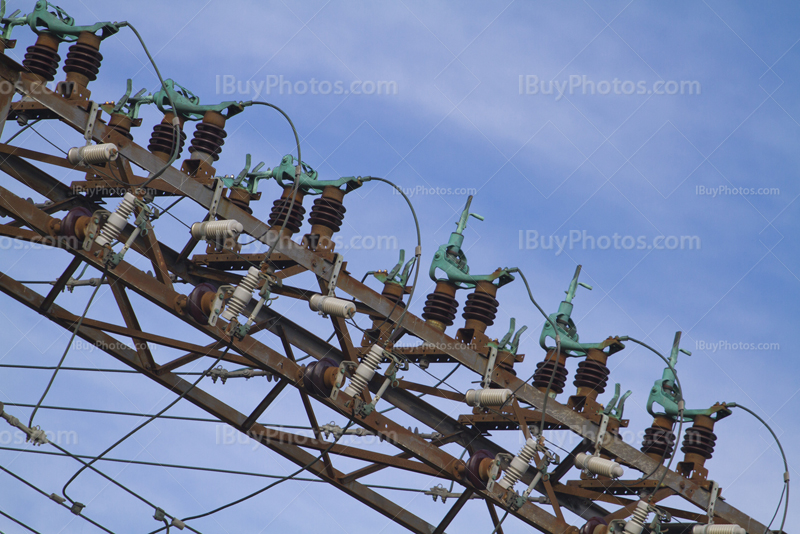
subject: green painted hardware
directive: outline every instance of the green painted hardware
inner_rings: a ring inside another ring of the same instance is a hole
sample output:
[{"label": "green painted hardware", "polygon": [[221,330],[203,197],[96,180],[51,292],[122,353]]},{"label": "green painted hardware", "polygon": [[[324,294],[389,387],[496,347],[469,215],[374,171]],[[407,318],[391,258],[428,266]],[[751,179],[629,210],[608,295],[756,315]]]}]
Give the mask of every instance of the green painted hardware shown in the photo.
[{"label": "green painted hardware", "polygon": [[[605,408],[601,413],[609,416],[621,421],[623,417],[625,400],[632,394],[632,390],[627,390],[625,394],[620,398],[621,385],[618,383],[615,384],[615,393],[611,400],[608,403]],[[619,403],[617,404],[618,399]]]},{"label": "green painted hardware", "polygon": [[[429,271],[430,278],[435,282],[448,281],[463,289],[470,289],[475,287],[477,283],[482,281],[495,282],[500,287],[514,280],[510,268],[499,269],[489,275],[469,275],[469,268],[466,255],[461,247],[464,239],[463,232],[466,228],[468,219],[471,216],[482,221],[485,217],[469,211],[473,196],[469,196],[464,209],[458,222],[456,231],[451,234],[448,243],[440,246],[434,256]],[[446,278],[436,278],[437,269],[445,272]]]},{"label": "green painted hardware", "polygon": [[[682,333],[678,331],[675,335],[668,366],[663,371],[662,378],[654,383],[647,401],[647,411],[654,416],[662,415],[677,419],[680,413],[679,403],[683,400],[683,394],[677,381],[675,367],[677,363],[679,351],[690,356],[691,352],[679,347]],[[723,404],[717,404],[708,409],[683,410],[683,421],[692,421],[699,415],[709,416],[716,421],[730,415],[731,411]],[[656,412],[653,404],[657,404],[663,408],[664,412]]]},{"label": "green painted hardware", "polygon": [[[6,11],[6,0],[0,0],[0,25],[2,28],[2,40],[7,43],[11,42],[10,38],[11,32],[15,26],[25,25],[27,22],[27,17],[18,17],[20,10],[14,11],[11,15],[7,16],[5,15]],[[15,42],[9,45],[12,49]]]},{"label": "green painted hardware", "polygon": [[[161,89],[152,95],[153,101],[162,113],[173,111],[186,120],[201,120],[207,111],[214,111],[220,113],[227,119],[243,111],[245,107],[252,105],[252,102],[243,102],[227,101],[214,105],[200,105],[200,99],[186,88],[178,84],[171,79],[165,79]],[[174,102],[176,109],[172,111],[170,101]]]},{"label": "green painted hardware", "polygon": [[516,355],[517,353],[521,335],[527,330],[528,326],[522,326],[514,336],[515,324],[515,318],[510,318],[510,328],[504,337],[498,342],[491,342],[487,343],[487,346],[496,348],[499,351],[506,351]]},{"label": "green painted hardware", "polygon": [[[90,26],[76,26],[73,18],[66,13],[63,9],[44,0],[38,0],[35,5],[34,10],[24,18],[17,18],[9,17],[8,24],[4,31],[4,35],[9,32],[12,26],[28,24],[35,33],[47,33],[52,35],[62,42],[75,42],[81,32],[95,33],[101,31],[100,38],[104,39],[118,32],[127,23],[107,22],[99,22]],[[2,20],[5,24],[6,19]]]},{"label": "green painted hardware", "polygon": [[304,172],[298,173],[298,163],[295,157],[291,155],[287,155],[282,158],[280,165],[276,167],[263,172],[258,172],[264,163],[259,163],[253,171],[245,173],[245,176],[256,180],[273,178],[283,187],[294,186],[296,174],[297,176],[298,189],[305,195],[315,195],[322,194],[324,188],[331,186],[339,188],[344,184],[348,192],[358,188],[365,182],[371,180],[370,176],[358,177],[344,177],[337,180],[318,180],[318,172],[303,162],[301,166]]},{"label": "green painted hardware", "polygon": [[[573,310],[572,300],[575,296],[577,287],[581,286],[590,290],[593,288],[589,285],[578,281],[582,266],[578,265],[567,291],[565,300],[560,303],[558,311],[550,315],[542,330],[539,341],[541,347],[547,351],[556,347],[547,347],[547,337],[555,342],[556,332],[553,327],[555,323],[560,339],[561,351],[569,356],[577,356],[585,354],[590,349],[603,350],[609,346],[614,353],[625,347],[615,338],[609,338],[599,343],[580,343],[576,325],[570,316]],[[571,354],[575,351],[579,354]]]},{"label": "green painted hardware", "polygon": [[[386,284],[393,284],[405,288],[413,266],[416,260],[416,256],[412,257],[403,268],[403,264],[405,257],[405,250],[401,248],[398,263],[393,267],[391,271],[382,270],[378,271],[369,271],[365,274],[365,278],[370,275],[374,276],[379,282]],[[402,268],[402,273],[399,272]]]},{"label": "green painted hardware", "polygon": [[128,78],[125,94],[116,103],[110,102],[100,105],[101,109],[110,115],[113,113],[127,115],[133,122],[138,119],[139,108],[143,105],[154,103],[152,95],[143,96],[147,90],[144,88],[131,97],[132,87],[132,80]]}]

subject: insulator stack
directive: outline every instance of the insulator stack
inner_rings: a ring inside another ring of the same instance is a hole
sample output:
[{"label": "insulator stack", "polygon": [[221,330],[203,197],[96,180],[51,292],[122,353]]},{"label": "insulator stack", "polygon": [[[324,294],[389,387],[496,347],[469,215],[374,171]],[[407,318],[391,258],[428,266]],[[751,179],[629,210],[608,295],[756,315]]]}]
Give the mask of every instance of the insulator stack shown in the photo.
[{"label": "insulator stack", "polygon": [[550,383],[550,395],[554,396],[563,392],[566,382],[568,373],[565,364],[566,356],[563,352],[556,357],[556,350],[552,349],[548,351],[544,361],[538,363],[532,384],[543,392],[547,391],[548,385]]},{"label": "insulator stack", "polygon": [[608,355],[602,351],[597,349],[590,349],[585,360],[580,362],[576,371],[575,378],[573,384],[578,388],[577,395],[595,399],[599,394],[604,392],[607,381],[610,371],[606,364]]},{"label": "insulator stack", "polygon": [[64,65],[63,70],[67,75],[67,81],[71,81],[79,84],[85,88],[90,81],[96,80],[103,57],[99,50],[101,39],[96,35],[89,32],[81,32],[76,43],[69,48]]},{"label": "insulator stack", "polygon": [[672,431],[674,420],[665,416],[657,416],[654,420],[653,424],[645,431],[645,435],[640,450],[655,460],[661,462],[665,459],[671,457],[674,449],[675,439],[675,435]]},{"label": "insulator stack", "polygon": [[129,217],[134,210],[136,197],[132,193],[128,192],[124,195],[122,202],[115,212],[110,215],[106,222],[102,227],[100,231],[100,235],[96,238],[95,243],[101,247],[109,245],[115,241],[126,224]]},{"label": "insulator stack", "polygon": [[356,307],[354,302],[330,296],[324,296],[320,294],[315,294],[310,297],[309,302],[309,306],[313,311],[317,311],[325,314],[348,319],[353,317],[356,312]]},{"label": "insulator stack", "polygon": [[694,472],[701,478],[705,479],[707,472],[704,466],[706,460],[710,459],[713,454],[716,442],[716,436],[713,431],[715,421],[710,417],[703,415],[699,415],[694,418],[692,427],[688,428],[685,433],[681,451],[685,453],[684,461],[678,464],[678,471],[685,476],[689,476]]},{"label": "insulator stack", "polygon": [[367,385],[374,375],[383,358],[384,350],[377,344],[372,346],[368,353],[363,357],[361,362],[357,368],[348,385],[344,392],[352,397],[358,395]]},{"label": "insulator stack", "polygon": [[225,309],[220,316],[228,322],[235,320],[250,301],[255,290],[259,282],[260,272],[256,267],[250,267],[247,274],[236,288]]},{"label": "insulator stack", "polygon": [[511,489],[527,470],[530,464],[531,459],[538,448],[538,442],[533,438],[528,438],[525,445],[518,455],[514,457],[510,463],[506,472],[503,478],[498,484],[505,489]]},{"label": "insulator stack", "polygon": [[746,530],[742,527],[737,525],[711,524],[713,525],[697,525],[692,528],[692,534],[747,534]]},{"label": "insulator stack", "polygon": [[295,194],[295,201],[290,213],[292,193],[293,186],[287,186],[279,199],[275,200],[267,223],[274,229],[280,229],[286,221],[281,237],[289,237],[300,230],[306,210],[302,205],[303,193],[298,190]]},{"label": "insulator stack", "polygon": [[[383,344],[388,337],[394,325],[393,321],[377,315],[369,315],[372,322],[372,327],[365,332],[361,342],[361,346],[369,346],[376,343]],[[396,309],[401,310],[406,307],[403,301],[404,288],[397,283],[387,282],[384,285],[381,295],[396,305]]]},{"label": "insulator stack", "polygon": [[493,406],[495,407],[505,405],[512,396],[512,391],[509,389],[471,389],[466,391],[465,398],[466,402],[469,406],[478,407],[488,407]]},{"label": "insulator stack", "polygon": [[251,199],[251,194],[246,190],[234,187],[229,190],[228,198],[231,202],[239,207],[243,210],[250,214],[254,211],[249,206]]},{"label": "insulator stack", "polygon": [[61,222],[59,228],[59,233],[64,236],[77,238],[82,241],[85,237],[85,230],[92,216],[92,212],[84,207],[75,207],[68,212]]},{"label": "insulator stack", "polygon": [[581,529],[579,534],[595,534],[595,530],[598,527],[603,526],[607,527],[607,523],[604,518],[600,517],[592,517]]},{"label": "insulator stack", "polygon": [[225,123],[225,117],[221,114],[215,111],[207,111],[202,120],[197,126],[195,130],[189,151],[192,154],[191,159],[199,159],[209,164],[219,159],[221,148],[224,143],[224,139],[227,135],[224,129]]},{"label": "insulator stack", "polygon": [[447,281],[438,281],[433,293],[429,294],[425,303],[422,316],[431,327],[444,332],[447,326],[452,326],[458,309],[458,303],[455,298],[457,286]]},{"label": "insulator stack", "polygon": [[580,468],[586,470],[595,475],[611,478],[618,478],[625,473],[619,464],[612,460],[584,453],[579,453],[575,458],[575,465]]},{"label": "insulator stack", "polygon": [[132,125],[132,119],[124,113],[112,113],[110,116],[108,125],[113,130],[119,133],[130,140],[134,139],[130,132]]},{"label": "insulator stack", "polygon": [[488,481],[491,468],[495,455],[488,450],[482,449],[475,452],[466,463],[466,474],[469,481],[477,488],[481,490],[486,489],[486,482]]},{"label": "insulator stack", "polygon": [[644,500],[640,500],[637,505],[630,520],[626,522],[624,529],[624,534],[641,534],[643,530],[649,514],[649,506]]},{"label": "insulator stack", "polygon": [[52,35],[45,33],[40,33],[35,44],[27,48],[27,51],[22,62],[23,66],[32,74],[36,75],[43,81],[53,81],[57,72],[60,59],[58,52],[59,41]]},{"label": "insulator stack", "polygon": [[490,282],[486,281],[481,281],[476,284],[475,291],[467,296],[467,300],[465,304],[462,316],[466,321],[465,328],[485,332],[486,328],[494,323],[496,316],[499,303],[495,298],[497,291],[497,286]]},{"label": "insulator stack", "polygon": [[[148,148],[152,153],[165,161],[169,161],[172,156],[175,149],[175,132],[172,122],[174,115],[172,112],[168,112],[164,116],[160,124],[156,125],[153,130]],[[182,129],[183,121],[181,120],[180,140],[177,155],[181,153],[185,144],[186,136]]]},{"label": "insulator stack", "polygon": [[[396,283],[385,283],[381,295],[388,300],[397,305],[397,309],[401,309],[405,308],[405,303],[403,302],[404,288]],[[384,318],[380,316],[375,316],[371,315],[369,316],[373,321],[373,328],[377,327],[376,322],[379,326],[380,323],[384,322]],[[391,324],[391,321],[386,320],[386,324]]]},{"label": "insulator stack", "polygon": [[204,324],[208,323],[209,317],[214,300],[216,296],[217,287],[207,282],[197,285],[188,296],[186,309],[191,317],[199,323]]},{"label": "insulator stack", "polygon": [[330,396],[338,371],[338,365],[332,358],[324,358],[318,361],[310,363],[306,369],[303,378],[303,383],[306,389],[315,395]]},{"label": "insulator stack", "polygon": [[314,249],[318,247],[329,249],[333,249],[330,239],[332,235],[340,230],[346,210],[343,204],[344,191],[334,186],[328,186],[323,189],[323,193],[319,198],[315,199],[314,204],[310,211],[309,222],[312,226],[310,235],[314,236],[310,241]]}]

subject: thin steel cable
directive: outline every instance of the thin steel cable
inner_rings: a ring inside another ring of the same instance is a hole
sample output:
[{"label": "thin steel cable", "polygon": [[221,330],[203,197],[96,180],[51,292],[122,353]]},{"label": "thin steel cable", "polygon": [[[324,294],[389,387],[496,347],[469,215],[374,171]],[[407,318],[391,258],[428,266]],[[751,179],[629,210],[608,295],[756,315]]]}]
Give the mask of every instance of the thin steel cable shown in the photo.
[{"label": "thin steel cable", "polygon": [[[102,458],[101,461],[175,469],[237,475],[263,478],[280,479],[285,478],[285,475],[277,475],[224,469],[199,466],[184,465],[125,459],[109,458]],[[11,452],[19,452],[64,457],[68,458],[70,455],[62,454],[57,452],[11,447],[0,446],[0,450],[5,450]],[[372,484],[364,484],[365,487],[377,489],[387,489],[399,491],[416,492],[423,492],[428,491],[423,489],[409,488]],[[291,480],[303,482],[326,483],[326,482],[318,478],[295,477]],[[94,457],[87,455],[74,455],[82,459],[90,459]]]},{"label": "thin steel cable", "polygon": [[[208,512],[184,518],[182,521],[187,521],[206,517],[250,499],[282,483],[293,479],[298,474],[306,470],[319,461],[327,454],[350,427],[354,423],[354,419],[350,418],[341,435],[334,438],[330,445],[313,460],[291,474],[286,476],[279,480],[241,498],[214,509]],[[165,529],[161,528],[154,531],[148,534],[156,534]]]},{"label": "thin steel cable", "polygon": [[33,427],[33,421],[39,407],[42,403],[47,395],[58,373],[60,367],[63,363],[69,351],[79,329],[92,303],[106,276],[106,272],[105,269],[98,285],[94,290],[81,316],[75,325],[67,345],[58,364],[51,377],[45,390],[39,400],[30,417],[28,425],[29,427]]},{"label": "thin steel cable", "polygon": [[[53,502],[69,510],[70,508],[63,503],[59,503],[50,499],[50,496],[43,490],[33,484],[29,481],[14,473],[1,465],[0,464],[0,469],[9,475],[30,487],[32,489],[46,497]],[[75,514],[102,530],[111,534],[114,534],[114,532],[87,517],[81,513]],[[48,454],[58,454],[56,453],[47,453],[39,450],[33,452]]]},{"label": "thin steel cable", "polygon": [[[789,479],[789,468],[787,459],[781,443],[778,437],[768,423],[752,410],[737,403],[729,403],[727,406],[741,409],[747,412],[753,416],[764,425],[771,434],[778,445],[783,461],[785,470],[784,475],[785,503],[784,512],[781,525],[779,532],[783,532],[788,511],[789,495],[790,486]],[[765,531],[766,534],[771,526],[772,520]],[[780,502],[779,500],[778,509],[780,508]],[[783,493],[782,491],[781,499],[783,499]]]},{"label": "thin steel cable", "polygon": [[6,513],[1,510],[0,511],[0,515],[1,515],[18,524],[23,527],[29,531],[34,533],[37,534],[41,534],[40,532],[36,530]]},{"label": "thin steel cable", "polygon": [[[69,486],[87,467],[91,467],[91,465],[141,429],[156,419],[184,398],[187,394],[193,390],[206,375],[201,376],[174,400],[159,412],[151,417],[146,421],[142,423],[111,445],[93,460],[80,469],[67,481],[62,490],[62,495],[71,501],[69,502],[75,502],[67,495],[66,491]],[[232,344],[228,343],[225,349],[208,370],[209,371],[215,367],[227,354]]]}]

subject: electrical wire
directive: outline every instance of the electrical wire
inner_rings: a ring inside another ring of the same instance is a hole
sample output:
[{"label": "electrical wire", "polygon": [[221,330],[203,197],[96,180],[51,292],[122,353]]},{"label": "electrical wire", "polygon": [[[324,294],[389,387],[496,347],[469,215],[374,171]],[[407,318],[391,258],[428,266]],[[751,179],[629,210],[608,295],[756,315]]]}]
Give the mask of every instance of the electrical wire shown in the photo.
[{"label": "electrical wire", "polygon": [[[553,369],[547,385],[544,397],[542,409],[542,416],[540,428],[540,435],[543,435],[546,419],[546,412],[547,404],[550,393],[557,371],[557,365],[561,352],[561,341],[559,332],[556,324],[537,302],[533,296],[530,286],[524,274],[520,269],[516,268],[514,272],[518,273],[523,281],[531,301],[537,309],[551,325],[555,334],[556,348],[555,358],[553,360]],[[508,400],[500,407],[498,411],[502,411],[503,406],[511,400],[519,389],[528,383],[534,378],[535,374],[521,383],[512,393]]]},{"label": "electrical wire", "polygon": [[34,534],[41,534],[40,532],[20,521],[6,513],[1,510],[0,511],[0,515],[1,515],[18,524]]},{"label": "electrical wire", "polygon": [[174,143],[173,152],[170,158],[162,168],[153,174],[144,182],[137,187],[142,190],[151,182],[163,174],[177,159],[179,155],[180,145],[180,131],[179,113],[171,94],[172,93],[166,90],[166,85],[162,76],[142,37],[133,25],[126,21],[124,21],[118,24],[119,28],[127,26],[131,29],[138,39],[153,67],[162,87],[166,93],[173,111],[174,117],[172,122],[174,131],[173,138]]},{"label": "electrical wire", "polygon": [[[156,419],[184,398],[189,393],[193,390],[206,375],[202,375],[174,400],[164,408],[156,414],[152,416],[146,421],[142,423],[107,448],[93,460],[80,469],[67,481],[62,490],[62,495],[71,501],[69,502],[75,502],[67,495],[66,491],[69,486],[87,467],[91,467],[94,463],[138,431]],[[207,372],[209,372],[226,356],[232,344],[228,343],[224,351],[211,366]]]},{"label": "electrical wire", "polygon": [[[184,518],[182,521],[188,521],[206,517],[250,499],[282,483],[293,479],[294,476],[303,472],[322,459],[333,447],[344,434],[344,432],[353,425],[354,419],[351,417],[342,432],[340,436],[334,438],[330,445],[313,460],[291,474],[284,477],[260,489],[241,498],[216,508],[208,512]],[[148,534],[156,534],[164,528],[153,531]]]},{"label": "electrical wire", "polygon": [[[114,415],[138,417],[157,417],[161,419],[179,420],[184,421],[221,423],[221,420],[216,419],[182,416],[156,415],[150,414],[116,411],[95,409],[54,406],[39,406],[39,409],[46,410],[54,410],[75,412],[92,413],[106,415]],[[258,422],[262,426],[273,428],[281,428],[297,430],[312,430],[312,427],[307,426],[287,425],[283,425]],[[20,403],[11,403],[5,402],[5,406],[22,407],[33,407],[36,405]]]},{"label": "electrical wire", "polygon": [[[246,476],[262,478],[279,479],[285,478],[285,475],[277,475],[224,469],[198,466],[192,466],[136,460],[109,458],[100,459],[107,462],[131,464],[176,469]],[[38,454],[62,457],[69,457],[69,455],[48,451],[0,446],[0,450],[15,452]],[[365,487],[376,489],[386,489],[400,491],[424,493],[426,490],[422,489],[370,484],[364,484]],[[301,482],[325,483],[326,482],[318,478],[308,478],[295,476],[291,480]],[[85,455],[74,455],[82,459],[90,459],[94,457]]]},{"label": "electrical wire", "polygon": [[28,426],[32,428],[34,418],[40,406],[44,400],[53,384],[57,374],[67,355],[71,347],[75,337],[83,321],[86,316],[91,305],[106,276],[106,271],[105,268],[100,282],[94,290],[80,318],[76,323],[64,352],[45,389],[36,406],[31,414],[29,421]]},{"label": "electrical wire", "polygon": [[31,127],[41,121],[42,120],[41,118],[28,123],[21,128],[16,132],[8,139],[4,142],[4,144],[8,144],[9,143],[27,129]]},{"label": "electrical wire", "polygon": [[[290,203],[285,213],[284,220],[275,242],[269,246],[264,262],[267,261],[271,256],[272,251],[280,239],[290,216],[296,200],[296,196],[299,189],[299,176],[302,170],[303,162],[302,164],[299,136],[295,127],[288,115],[280,108],[270,103],[259,101],[252,101],[252,105],[262,105],[270,107],[276,110],[284,116],[292,129],[295,138],[297,151],[297,167],[296,167]],[[270,232],[269,227],[263,234],[246,243],[241,246],[246,246],[260,240]],[[281,216],[280,212],[277,216]]]},{"label": "electrical wire", "polygon": [[[422,248],[421,243],[421,234],[419,221],[412,203],[402,189],[392,182],[384,178],[376,177],[369,177],[370,180],[386,183],[391,186],[401,194],[410,208],[414,221],[417,237],[417,246],[415,250],[414,279],[409,297],[408,305],[404,309],[384,343],[384,349],[388,344],[394,335],[400,331],[399,328],[412,302],[417,286],[418,276],[420,271],[421,255]],[[398,304],[396,301],[395,305],[379,327],[386,323]]]},{"label": "electrical wire", "polygon": [[[627,336],[621,336],[620,340],[631,341],[640,345],[648,349],[664,361],[675,377],[680,395],[679,404],[679,412],[678,416],[679,422],[678,434],[674,437],[673,441],[676,446],[680,441],[680,437],[682,433],[683,417],[684,410],[683,401],[683,389],[681,385],[677,371],[669,360],[657,350],[649,345],[637,339]],[[632,482],[617,481],[620,484],[626,486],[632,486],[650,478],[662,467],[667,455],[668,448],[664,448],[660,461],[654,470],[642,477]],[[666,468],[662,475],[656,488],[660,488],[666,475],[677,453],[677,447],[673,446],[673,450]],[[650,501],[655,494],[655,490],[650,496]]]},{"label": "electrical wire", "polygon": [[[783,461],[785,471],[784,476],[785,503],[783,516],[779,532],[783,532],[788,511],[789,495],[790,486],[789,477],[789,468],[787,459],[781,443],[778,437],[767,422],[752,410],[737,403],[726,403],[726,406],[741,409],[747,412],[753,416],[764,425],[771,434],[778,445]],[[764,533],[767,534],[772,523],[772,520]],[[784,492],[782,492],[781,499],[783,499]],[[779,501],[778,508],[779,510],[781,501]]]},{"label": "electrical wire", "polygon": [[[50,498],[50,496],[46,492],[20,476],[12,472],[0,464],[0,469],[9,475],[30,487],[32,489],[46,497],[53,502],[69,510],[71,508],[63,503],[59,503]],[[82,514],[82,513],[74,514],[104,531],[113,534],[114,532]],[[46,454],[58,454],[56,453],[48,453],[41,451],[29,451]]]}]

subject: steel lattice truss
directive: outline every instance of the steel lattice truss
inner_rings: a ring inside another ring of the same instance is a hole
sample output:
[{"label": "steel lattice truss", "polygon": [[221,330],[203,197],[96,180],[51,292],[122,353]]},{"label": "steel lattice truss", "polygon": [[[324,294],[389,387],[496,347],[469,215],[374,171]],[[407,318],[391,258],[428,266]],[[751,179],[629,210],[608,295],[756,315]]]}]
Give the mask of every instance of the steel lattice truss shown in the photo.
[{"label": "steel lattice truss", "polygon": [[[710,484],[701,477],[665,469],[652,457],[623,442],[617,432],[619,424],[609,426],[601,453],[636,472],[654,474],[629,488],[609,478],[563,479],[574,466],[575,454],[592,450],[602,418],[578,404],[549,399],[546,411],[547,429],[578,434],[584,440],[534,488],[550,499],[548,504],[529,501],[518,507],[509,505],[509,493],[496,483],[490,490],[469,480],[466,463],[443,448],[448,443],[467,448],[470,456],[479,450],[516,455],[493,443],[481,425],[502,422],[509,431],[529,433],[540,417],[546,393],[517,377],[507,365],[495,365],[490,378],[495,386],[512,390],[516,400],[498,412],[477,409],[456,420],[414,393],[422,393],[467,407],[461,394],[402,380],[386,390],[381,399],[437,433],[432,439],[413,432],[375,410],[365,415],[361,409],[384,384],[384,376],[377,372],[359,400],[341,391],[334,397],[309,390],[303,376],[308,367],[295,362],[295,350],[322,360],[359,362],[371,345],[356,346],[344,318],[330,316],[337,339],[332,345],[281,314],[279,305],[261,308],[249,333],[240,338],[230,335],[226,320],[213,325],[195,320],[187,311],[187,293],[172,282],[179,279],[195,286],[206,282],[238,284],[253,257],[244,262],[231,250],[203,256],[201,262],[191,255],[197,240],[172,248],[159,238],[157,225],[133,241],[131,252],[150,259],[155,277],[124,260],[108,269],[107,257],[96,243],[87,251],[74,241],[59,238],[65,212],[78,208],[97,211],[102,197],[81,193],[92,184],[117,186],[90,169],[81,188],[62,183],[35,166],[39,162],[75,169],[64,157],[1,144],[0,170],[51,202],[46,206],[36,205],[0,186],[0,211],[14,220],[0,227],[0,236],[51,245],[73,259],[49,293],[41,294],[0,272],[0,290],[7,296],[98,347],[122,363],[253,439],[405,528],[419,534],[442,533],[470,498],[485,499],[496,525],[498,507],[543,533],[579,532],[564,521],[564,509],[585,518],[604,517],[606,521],[630,517],[641,494],[655,493],[653,501],[677,519],[706,524],[711,495]],[[216,210],[218,219],[240,221],[246,234],[275,247],[266,266],[282,283],[271,290],[284,298],[306,300],[313,294],[327,292],[333,276],[337,296],[350,295],[359,313],[393,325],[402,317],[402,329],[431,346],[399,350],[408,361],[457,362],[482,378],[488,365],[488,337],[475,333],[467,340],[462,329],[454,336],[402,308],[335,265],[337,256],[331,248],[312,246],[299,239],[278,239],[279,229],[250,215],[240,198],[222,197]],[[75,129],[77,145],[88,126],[91,142],[115,144],[121,157],[97,168],[130,185],[131,190],[164,166],[164,159],[136,143],[100,115],[96,122],[85,86],[67,93],[45,89],[41,79],[5,55],[0,55],[0,79],[18,89],[0,94],[0,117],[57,120]],[[384,469],[431,475],[465,488],[438,524],[431,524],[364,485],[360,478]],[[198,386],[194,387],[175,372],[193,361],[218,359],[271,373],[278,381],[251,412],[239,412]],[[125,324],[119,325],[88,318],[82,319],[58,305],[57,297],[74,273],[84,264],[106,272]],[[209,209],[214,199],[212,162],[192,159],[180,169],[170,167],[148,186],[160,194],[189,199],[199,206],[198,213]],[[313,407],[316,403],[327,407],[399,449],[395,456],[332,443],[320,433]],[[314,439],[259,425],[256,421],[285,387],[296,388],[318,437]],[[181,320],[217,342],[204,347],[141,329],[129,293],[139,294],[162,313]],[[764,533],[765,527],[723,500],[715,501],[716,522],[740,525],[751,533]],[[186,351],[186,356],[157,364],[148,347],[153,344]],[[339,455],[370,462],[370,466],[347,473],[336,468]],[[307,271],[317,276],[320,287],[292,288],[291,277]],[[274,343],[270,347],[252,337],[257,330],[271,333]],[[669,496],[694,510],[686,511],[662,504]],[[527,486],[537,470],[532,465],[520,480]],[[129,222],[118,239],[125,242],[135,229]],[[135,347],[126,346],[117,336],[135,339]],[[613,514],[603,507],[608,504],[623,507]],[[251,300],[243,313],[250,314],[258,300]],[[656,482],[663,474],[663,487],[656,489]]]}]

